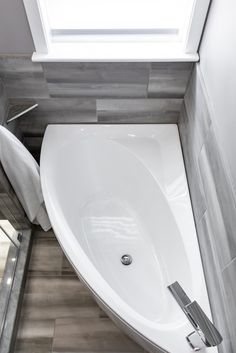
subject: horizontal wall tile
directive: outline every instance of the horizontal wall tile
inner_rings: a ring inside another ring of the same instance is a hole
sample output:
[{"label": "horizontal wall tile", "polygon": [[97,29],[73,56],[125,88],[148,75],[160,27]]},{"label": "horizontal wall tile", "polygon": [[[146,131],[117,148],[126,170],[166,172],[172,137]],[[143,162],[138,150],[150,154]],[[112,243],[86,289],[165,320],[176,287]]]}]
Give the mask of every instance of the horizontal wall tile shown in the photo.
[{"label": "horizontal wall tile", "polygon": [[89,84],[96,83],[96,84],[103,83],[116,83],[120,84],[122,83],[143,84],[147,84],[149,76],[150,64],[148,63],[118,63],[120,62],[88,63],[79,62],[77,63],[42,63],[46,79],[50,83],[91,83]]},{"label": "horizontal wall tile", "polygon": [[168,98],[183,98],[185,92],[192,68],[192,63],[152,63],[151,68],[149,81],[148,88],[148,97],[163,98],[161,97]]},{"label": "horizontal wall tile", "polygon": [[189,62],[181,62],[175,61],[177,62],[151,62],[150,67],[153,70],[164,70],[175,71],[177,70],[185,72],[186,71],[191,71],[193,66],[193,63]]},{"label": "horizontal wall tile", "polygon": [[44,99],[37,100],[39,106],[35,109],[23,117],[19,119],[19,126],[22,131],[23,135],[40,135],[42,136],[48,124],[59,124],[82,123],[91,123],[97,121],[96,112],[96,101],[93,99],[68,99],[52,98],[44,100]]},{"label": "horizontal wall tile", "polygon": [[78,83],[74,84],[70,83],[54,83],[48,82],[48,86],[49,92],[51,97],[87,97],[104,98],[108,97],[113,98],[134,98],[132,97],[141,98],[147,98],[147,84],[117,83]]},{"label": "horizontal wall tile", "polygon": [[41,63],[36,63],[31,61],[31,56],[18,55],[16,56],[10,55],[6,55],[4,56],[0,56],[0,72],[2,76],[4,76],[11,73],[17,72],[21,74],[39,72],[37,73],[43,72],[43,69]]},{"label": "horizontal wall tile", "polygon": [[52,97],[137,97],[141,97],[143,98],[147,96],[147,88],[149,76],[149,63],[58,63],[54,64],[46,63],[43,66],[48,86],[49,92]]},{"label": "horizontal wall tile", "polygon": [[43,69],[41,63],[33,63],[30,57],[18,56],[14,57],[10,56],[0,57],[0,76],[2,77],[6,90],[7,94],[9,98],[45,98],[49,97],[47,84],[44,75]]},{"label": "horizontal wall tile", "polygon": [[83,319],[66,318],[62,319],[57,319],[55,323],[55,333],[53,341],[53,353],[66,352],[110,352],[123,352],[127,353],[136,352],[143,352],[143,349],[130,339],[115,326],[109,318],[91,319]]},{"label": "horizontal wall tile", "polygon": [[39,107],[33,111],[28,115],[20,120],[20,127],[24,135],[24,143],[32,153],[39,153],[42,142],[42,136],[48,124],[73,123],[121,123],[177,123],[182,99],[176,99],[171,100],[159,99],[97,99],[97,101],[89,99],[79,100],[75,99],[55,99],[57,98],[39,102]]},{"label": "horizontal wall tile", "polygon": [[[40,156],[41,140],[36,138],[43,136],[47,124],[86,123],[97,123],[96,100],[120,99],[134,99],[133,103],[137,106],[136,111],[128,102],[123,110],[120,104],[113,108],[98,105],[99,123],[176,123],[178,119],[180,101],[172,101],[146,102],[149,86],[151,94],[156,95],[156,88],[160,82],[159,92],[163,99],[170,98],[183,98],[184,86],[187,73],[190,74],[192,63],[186,63],[108,62],[93,63],[89,62],[65,63],[33,63],[30,57],[24,56],[6,56],[0,58],[0,72],[3,76],[6,85],[7,93],[12,100],[18,100],[18,105],[31,104],[33,100],[39,104],[38,108],[16,120],[23,137],[30,138],[24,142],[38,161]],[[13,127],[13,122],[8,126]],[[117,104],[111,101],[111,105]],[[33,141],[34,137],[38,140]]]},{"label": "horizontal wall tile", "polygon": [[97,99],[97,110],[98,122],[105,122],[110,123],[114,122],[131,123],[177,123],[182,102],[182,99],[113,99]]}]

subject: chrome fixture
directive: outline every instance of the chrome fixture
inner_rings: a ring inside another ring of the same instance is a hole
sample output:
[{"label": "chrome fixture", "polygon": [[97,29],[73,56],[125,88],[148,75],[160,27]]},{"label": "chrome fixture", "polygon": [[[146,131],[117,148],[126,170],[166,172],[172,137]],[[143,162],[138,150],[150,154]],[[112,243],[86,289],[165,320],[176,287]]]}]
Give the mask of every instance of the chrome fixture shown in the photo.
[{"label": "chrome fixture", "polygon": [[126,254],[122,256],[121,259],[121,263],[124,265],[130,265],[132,262],[132,257],[130,255]]},{"label": "chrome fixture", "polygon": [[37,105],[39,104],[33,104],[33,105],[28,107],[22,111],[16,114],[7,120],[6,123],[8,124],[13,121],[20,117],[21,116],[34,109],[39,106]]},{"label": "chrome fixture", "polygon": [[206,315],[199,305],[196,301],[191,301],[178,282],[177,281],[172,284],[168,286],[168,288],[187,317],[192,325],[195,331],[191,332],[186,338],[191,348],[195,351],[197,351],[205,347],[211,347],[219,345],[223,339],[222,337],[216,328]]}]

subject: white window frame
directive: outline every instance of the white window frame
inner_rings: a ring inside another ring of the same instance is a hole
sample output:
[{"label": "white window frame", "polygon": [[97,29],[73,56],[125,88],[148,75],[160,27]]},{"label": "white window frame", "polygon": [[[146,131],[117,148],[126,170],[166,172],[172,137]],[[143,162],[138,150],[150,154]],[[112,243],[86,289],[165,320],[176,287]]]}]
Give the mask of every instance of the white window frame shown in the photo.
[{"label": "white window frame", "polygon": [[187,30],[187,38],[185,43],[181,42],[176,43],[164,42],[140,42],[136,41],[132,42],[104,42],[106,41],[71,43],[52,43],[50,40],[50,28],[48,23],[45,23],[46,16],[41,13],[45,10],[39,0],[23,0],[34,43],[35,47],[35,51],[32,56],[33,61],[47,62],[74,61],[166,61],[199,61],[198,49],[210,3],[211,0],[195,0],[194,6],[189,26]]}]

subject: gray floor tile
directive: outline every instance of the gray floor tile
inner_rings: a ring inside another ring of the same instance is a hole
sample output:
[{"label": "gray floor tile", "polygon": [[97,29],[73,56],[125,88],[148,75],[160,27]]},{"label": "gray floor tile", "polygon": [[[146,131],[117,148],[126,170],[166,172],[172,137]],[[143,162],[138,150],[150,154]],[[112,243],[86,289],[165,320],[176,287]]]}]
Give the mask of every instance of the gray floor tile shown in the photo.
[{"label": "gray floor tile", "polygon": [[42,337],[44,338],[21,339],[17,339],[15,348],[14,353],[51,353],[52,351],[52,338],[48,338]]},{"label": "gray floor tile", "polygon": [[33,241],[33,246],[30,261],[28,272],[29,276],[41,276],[39,275],[48,276],[52,276],[61,275],[62,268],[63,254],[62,250],[57,241],[55,237],[51,238],[52,237],[35,237]]},{"label": "gray floor tile", "polygon": [[[21,312],[21,316],[16,345],[15,353],[47,353],[51,352],[55,353],[88,352],[92,353],[101,352],[120,353],[143,352],[145,351],[131,340],[118,329],[98,306],[88,289],[78,279],[65,256],[55,256],[55,261],[50,262],[47,256],[55,252],[55,249],[59,247],[53,232],[43,232],[38,229],[34,234],[33,253],[38,252],[38,254],[33,256],[24,294],[23,306]],[[45,270],[45,274],[52,272],[61,267],[61,275],[56,276],[50,275],[38,275]],[[40,255],[43,260],[43,265],[40,265]],[[32,269],[35,270],[34,276],[31,273]]]},{"label": "gray floor tile", "polygon": [[55,333],[53,341],[53,353],[64,352],[142,352],[144,350],[126,336],[107,318],[93,319],[80,319],[66,318],[64,319],[57,319],[55,325]]}]

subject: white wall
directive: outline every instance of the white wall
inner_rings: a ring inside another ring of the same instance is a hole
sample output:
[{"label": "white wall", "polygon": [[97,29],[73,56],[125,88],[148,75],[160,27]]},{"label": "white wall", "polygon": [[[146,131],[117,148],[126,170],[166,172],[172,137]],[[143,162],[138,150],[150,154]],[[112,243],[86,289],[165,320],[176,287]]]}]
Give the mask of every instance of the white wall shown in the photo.
[{"label": "white wall", "polygon": [[212,107],[212,117],[216,126],[216,131],[223,154],[229,167],[233,183],[236,191],[236,0],[212,0],[212,3],[200,50],[200,63],[199,67],[203,77],[208,94],[210,103]]},{"label": "white wall", "polygon": [[23,4],[22,0],[0,0],[0,54],[31,54],[34,50],[34,46]]}]

